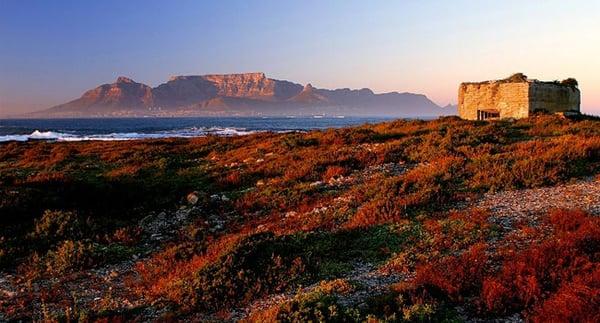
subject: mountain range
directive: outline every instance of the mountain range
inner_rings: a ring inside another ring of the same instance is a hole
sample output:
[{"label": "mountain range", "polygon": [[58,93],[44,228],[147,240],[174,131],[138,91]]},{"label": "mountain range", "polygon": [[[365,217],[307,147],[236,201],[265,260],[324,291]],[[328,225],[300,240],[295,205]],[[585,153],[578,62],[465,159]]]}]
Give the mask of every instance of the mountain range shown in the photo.
[{"label": "mountain range", "polygon": [[193,76],[173,76],[167,82],[153,88],[126,77],[119,77],[114,83],[101,85],[84,93],[80,98],[28,115],[32,117],[87,117],[184,116],[232,116],[321,115],[421,117],[455,114],[454,108],[441,108],[422,94],[392,92],[377,94],[366,88],[355,90],[346,88],[333,90],[316,88],[309,84],[304,86],[288,81],[269,78],[263,73],[243,73]]}]

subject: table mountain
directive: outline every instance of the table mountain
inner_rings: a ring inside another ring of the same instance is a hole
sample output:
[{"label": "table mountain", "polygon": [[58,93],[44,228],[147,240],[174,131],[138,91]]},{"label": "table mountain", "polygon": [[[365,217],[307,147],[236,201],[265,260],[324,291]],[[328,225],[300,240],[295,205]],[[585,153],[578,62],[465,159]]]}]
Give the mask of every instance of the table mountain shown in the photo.
[{"label": "table mountain", "polygon": [[392,92],[377,94],[369,89],[352,90],[347,88],[334,90],[314,88],[310,83],[305,86],[292,82],[267,78],[264,73],[244,73],[242,74],[220,74],[189,76],[173,76],[165,83],[153,88],[125,77],[119,77],[113,84],[104,84],[86,92],[79,99],[28,115],[35,117],[79,117],[154,116],[210,116],[305,115],[323,114],[328,115],[359,115],[404,117],[433,116],[449,114],[422,94]]}]

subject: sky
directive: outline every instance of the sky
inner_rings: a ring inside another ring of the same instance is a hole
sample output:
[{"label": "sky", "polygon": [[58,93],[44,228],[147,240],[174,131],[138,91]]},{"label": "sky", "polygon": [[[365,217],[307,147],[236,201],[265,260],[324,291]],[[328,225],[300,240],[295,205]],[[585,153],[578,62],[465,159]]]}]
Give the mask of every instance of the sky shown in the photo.
[{"label": "sky", "polygon": [[498,1],[476,0],[433,1],[395,1],[313,0],[291,1],[274,0],[238,1],[166,1],[140,0],[66,1],[0,0],[0,115],[39,110],[77,98],[85,91],[104,83],[112,83],[120,74],[151,86],[166,82],[171,75],[193,75],[214,73],[265,72],[268,77],[288,80],[323,88],[371,88],[376,92],[399,91],[425,94],[440,106],[456,102],[459,82],[504,78],[516,72],[523,72],[531,78],[551,80],[573,77],[579,81],[582,97],[582,112],[600,114],[600,1]]}]

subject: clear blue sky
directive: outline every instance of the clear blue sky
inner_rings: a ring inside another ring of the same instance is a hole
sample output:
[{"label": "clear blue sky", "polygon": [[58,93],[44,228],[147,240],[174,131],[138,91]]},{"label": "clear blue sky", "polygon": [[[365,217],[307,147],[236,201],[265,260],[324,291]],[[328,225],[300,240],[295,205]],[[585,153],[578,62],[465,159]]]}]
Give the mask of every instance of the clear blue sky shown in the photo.
[{"label": "clear blue sky", "polygon": [[294,1],[63,1],[0,0],[0,114],[28,111],[48,107],[80,96],[83,91],[103,83],[110,83],[121,74],[155,87],[173,75],[262,71],[271,77],[312,84],[318,87],[369,87],[376,91],[406,91],[424,93],[439,104],[455,103],[458,82],[504,77],[514,72],[523,72],[533,78],[554,80],[573,76],[581,82],[584,112],[600,113],[600,1],[318,1],[312,0]]}]

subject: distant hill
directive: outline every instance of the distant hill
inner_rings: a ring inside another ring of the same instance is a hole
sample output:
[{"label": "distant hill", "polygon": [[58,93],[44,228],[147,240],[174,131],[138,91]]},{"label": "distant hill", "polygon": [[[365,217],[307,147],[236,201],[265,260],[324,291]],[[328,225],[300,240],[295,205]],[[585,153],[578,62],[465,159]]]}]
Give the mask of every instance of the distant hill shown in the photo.
[{"label": "distant hill", "polygon": [[443,107],[441,108],[445,111],[445,115],[458,115],[458,106],[459,105],[450,103]]},{"label": "distant hill", "polygon": [[239,74],[204,75],[200,76],[174,76],[167,82],[153,88],[125,77],[119,77],[113,84],[104,84],[86,92],[78,99],[27,115],[31,117],[107,117],[130,116],[249,116],[272,115],[312,115],[316,114],[360,116],[422,117],[452,114],[455,112],[440,107],[421,94],[391,92],[376,94],[369,89],[352,90],[348,89],[318,89],[309,84],[305,86],[292,82],[267,78],[264,73],[245,73]]}]

